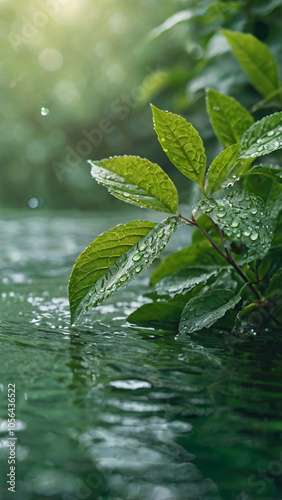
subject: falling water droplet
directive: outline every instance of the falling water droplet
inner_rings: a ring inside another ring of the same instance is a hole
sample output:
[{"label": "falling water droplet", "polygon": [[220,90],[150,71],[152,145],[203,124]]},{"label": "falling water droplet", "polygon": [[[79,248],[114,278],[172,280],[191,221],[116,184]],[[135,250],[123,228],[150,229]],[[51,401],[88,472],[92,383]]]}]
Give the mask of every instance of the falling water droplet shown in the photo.
[{"label": "falling water droplet", "polygon": [[42,107],[41,110],[41,115],[43,116],[47,116],[49,113],[49,109],[45,107]]}]

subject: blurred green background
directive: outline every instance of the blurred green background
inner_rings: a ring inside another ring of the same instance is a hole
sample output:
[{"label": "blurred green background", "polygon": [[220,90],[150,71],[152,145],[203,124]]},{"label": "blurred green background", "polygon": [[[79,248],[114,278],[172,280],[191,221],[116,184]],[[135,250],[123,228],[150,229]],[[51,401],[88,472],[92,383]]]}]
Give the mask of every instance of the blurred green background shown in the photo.
[{"label": "blurred green background", "polygon": [[[280,66],[282,61],[281,31],[282,25],[282,11],[281,0],[260,1],[236,0],[227,2],[176,0],[63,0],[31,1],[1,0],[2,19],[1,24],[1,166],[0,205],[7,207],[105,209],[117,203],[102,187],[97,186],[90,176],[87,158],[99,159],[113,155],[136,154],[159,163],[171,176],[182,192],[182,201],[186,200],[189,181],[182,182],[181,174],[172,167],[159,146],[152,124],[149,102],[153,101],[158,107],[182,114],[198,129],[204,140],[209,161],[221,149],[214,137],[205,109],[204,89],[208,86],[233,96],[249,108],[261,99],[236,61],[219,29],[223,26],[237,31],[250,32],[267,43]],[[46,107],[50,112],[45,116],[41,114],[41,107]]]}]

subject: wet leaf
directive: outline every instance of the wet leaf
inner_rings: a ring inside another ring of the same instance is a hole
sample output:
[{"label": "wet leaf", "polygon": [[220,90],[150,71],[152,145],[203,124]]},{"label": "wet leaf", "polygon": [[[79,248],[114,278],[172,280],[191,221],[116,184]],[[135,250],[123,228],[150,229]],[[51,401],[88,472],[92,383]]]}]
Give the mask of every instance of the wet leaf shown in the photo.
[{"label": "wet leaf", "polygon": [[205,213],[229,236],[233,236],[243,242],[249,249],[248,254],[242,259],[245,263],[257,258],[263,258],[270,247],[273,236],[273,225],[268,208],[260,197],[244,191],[234,191],[221,200],[214,200],[211,198],[202,198],[199,203],[201,210]]},{"label": "wet leaf", "polygon": [[273,56],[266,45],[250,34],[238,33],[223,29],[222,32],[231,46],[234,54],[236,58],[244,70],[251,80],[254,86],[259,92],[265,96],[268,96],[280,88],[280,82],[278,72],[278,67]]},{"label": "wet leaf", "polygon": [[236,162],[237,157],[241,147],[241,144],[234,144],[226,149],[215,158],[210,167],[207,174],[206,187],[205,185],[206,194],[209,195],[221,189],[233,186],[233,185],[240,176],[244,167],[244,163]]},{"label": "wet leaf", "polygon": [[218,269],[205,267],[196,267],[187,267],[181,270],[163,278],[161,281],[159,281],[155,288],[158,295],[168,295],[172,297],[176,295],[181,293],[185,293],[191,290],[200,283],[204,285],[211,277],[216,275],[219,271]]},{"label": "wet leaf", "polygon": [[213,127],[217,136],[222,143],[224,147],[227,147],[240,142],[243,133],[254,123],[254,119],[246,109],[233,98],[211,89],[208,89],[206,94],[207,108],[211,121]]},{"label": "wet leaf", "polygon": [[172,181],[158,165],[147,160],[134,156],[119,156],[97,161],[88,160],[91,166],[91,174],[97,182],[105,186],[112,195],[128,203],[162,212],[171,213],[177,213],[178,201],[178,196],[177,191]]},{"label": "wet leaf", "polygon": [[278,150],[282,148],[282,112],[278,112],[271,115],[269,115],[260,120],[255,122],[243,135],[241,139],[242,145],[240,155],[241,158],[254,158],[269,154],[274,151]]},{"label": "wet leaf", "polygon": [[245,175],[263,175],[271,178],[276,182],[277,182],[282,185],[282,168],[279,166],[258,165],[247,171]]},{"label": "wet leaf", "polygon": [[195,128],[182,117],[175,114],[160,110],[152,105],[153,118],[154,122],[154,127],[161,145],[165,153],[176,168],[187,177],[203,186],[206,166],[206,158],[205,151],[202,140]]},{"label": "wet leaf", "polygon": [[208,328],[224,315],[228,310],[234,308],[237,303],[242,299],[240,293],[234,296],[234,292],[230,290],[220,289],[216,289],[206,292],[204,292],[194,297],[188,301],[181,316],[179,327],[179,333],[191,333],[200,330],[204,328]]},{"label": "wet leaf", "polygon": [[127,320],[131,323],[136,324],[142,326],[146,326],[169,329],[176,329],[180,319],[181,313],[183,309],[183,304],[162,302],[153,302],[151,303],[145,304],[128,316]]},{"label": "wet leaf", "polygon": [[179,217],[171,217],[156,225],[149,222],[134,221],[114,228],[98,237],[81,255],[76,262],[71,275],[69,285],[69,298],[71,309],[71,316],[72,322],[78,319],[82,312],[87,311],[89,307],[95,307],[121,287],[137,277],[140,272],[148,268],[165,247],[172,235],[184,222]]},{"label": "wet leaf", "polygon": [[172,254],[171,254],[162,261],[160,265],[151,275],[151,285],[154,285],[160,281],[164,277],[181,270],[188,266],[205,266],[218,268],[223,264],[225,264],[225,260],[211,247],[209,242],[206,238],[204,241],[198,242],[190,246]]}]

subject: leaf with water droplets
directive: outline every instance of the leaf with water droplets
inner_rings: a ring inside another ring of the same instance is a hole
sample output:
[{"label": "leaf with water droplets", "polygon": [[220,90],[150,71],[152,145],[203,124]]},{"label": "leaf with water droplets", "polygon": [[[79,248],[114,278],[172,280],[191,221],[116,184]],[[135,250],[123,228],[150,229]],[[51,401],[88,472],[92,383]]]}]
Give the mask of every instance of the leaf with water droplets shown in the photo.
[{"label": "leaf with water droplets", "polygon": [[209,242],[206,238],[204,241],[198,242],[188,247],[169,255],[164,259],[156,270],[154,270],[151,276],[151,285],[155,285],[157,283],[163,278],[175,272],[183,270],[188,266],[204,266],[218,268],[225,264],[225,260],[211,247]]},{"label": "leaf with water droplets", "polygon": [[254,123],[254,119],[246,109],[233,98],[211,89],[207,89],[206,98],[208,114],[210,115],[211,122],[216,134],[224,147],[227,147],[240,142],[243,133]]},{"label": "leaf with water droplets", "polygon": [[268,208],[262,199],[255,195],[244,191],[234,191],[221,200],[215,200],[211,198],[202,198],[199,203],[201,210],[205,213],[229,236],[233,236],[241,241],[249,250],[242,262],[248,262],[257,258],[263,258],[269,249],[273,236],[273,225]]},{"label": "leaf with water droplets", "polygon": [[208,328],[215,323],[218,319],[222,318],[229,309],[233,309],[235,306],[241,299],[240,293],[235,296],[233,291],[224,289],[215,289],[210,291],[204,292],[194,297],[188,301],[181,316],[179,327],[179,333],[191,333],[200,330],[204,328]]},{"label": "leaf with water droplets", "polygon": [[197,267],[191,266],[180,270],[165,277],[156,285],[155,289],[158,295],[168,295],[172,297],[178,294],[182,294],[187,292],[193,289],[196,285],[203,284],[203,285],[212,277],[219,273],[219,269],[204,267]]},{"label": "leaf with water droplets", "polygon": [[239,33],[223,29],[221,31],[229,43],[236,58],[243,68],[245,72],[249,77],[257,90],[266,97],[278,90],[280,86],[278,67],[274,58],[266,45],[250,34]]},{"label": "leaf with water droplets", "polygon": [[241,139],[242,145],[240,155],[241,158],[254,158],[269,154],[274,151],[278,150],[282,148],[282,112],[279,112],[269,115],[254,123],[243,135]]},{"label": "leaf with water droplets", "polygon": [[178,115],[169,112],[163,111],[151,105],[153,114],[154,127],[161,145],[164,151],[172,163],[180,172],[193,181],[203,186],[206,166],[206,158],[205,151],[202,140],[195,128],[182,117]]},{"label": "leaf with water droplets", "polygon": [[237,157],[241,147],[241,144],[234,144],[227,148],[214,159],[207,173],[205,189],[207,196],[219,190],[227,187],[231,187],[238,179],[241,174],[244,167],[244,161],[242,165],[241,162],[236,162]]},{"label": "leaf with water droplets", "polygon": [[112,195],[128,203],[162,212],[171,213],[177,213],[178,201],[178,196],[177,191],[173,183],[167,174],[156,164],[144,159],[134,156],[118,156],[98,161],[88,161],[91,166],[91,175],[99,183],[105,186]]},{"label": "leaf with water droplets", "polygon": [[78,319],[79,315],[91,307],[95,307],[121,287],[137,277],[140,272],[148,268],[159,255],[173,234],[185,222],[177,217],[171,217],[156,225],[149,222],[134,221],[114,228],[98,237],[81,255],[76,262],[71,275],[69,285],[69,296],[72,322]]},{"label": "leaf with water droplets", "polygon": [[[73,268],[69,282],[69,298],[72,323],[82,309],[81,305],[93,286],[105,273],[123,254],[129,250],[155,227],[155,223],[144,221],[135,221],[116,226],[108,231],[103,233],[96,238],[78,258]],[[140,242],[141,247],[142,249],[142,242]]]},{"label": "leaf with water droplets", "polygon": [[245,175],[263,175],[271,178],[276,182],[280,184],[282,184],[282,169],[280,166],[270,165],[258,165],[247,171]]}]

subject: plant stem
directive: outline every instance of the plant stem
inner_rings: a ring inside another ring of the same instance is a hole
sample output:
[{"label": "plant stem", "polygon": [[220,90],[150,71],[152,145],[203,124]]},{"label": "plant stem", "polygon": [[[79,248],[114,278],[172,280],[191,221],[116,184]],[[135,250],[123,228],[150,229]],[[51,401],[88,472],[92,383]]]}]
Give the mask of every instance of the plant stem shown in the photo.
[{"label": "plant stem", "polygon": [[[260,300],[261,298],[257,291],[249,281],[247,277],[242,270],[236,263],[233,258],[228,248],[226,248],[226,254],[222,252],[222,251],[214,241],[202,227],[198,224],[193,215],[192,216],[191,220],[187,219],[179,214],[179,217],[186,221],[192,225],[196,226],[205,236],[209,241],[213,248],[232,266],[243,280],[247,283],[250,289],[257,299]],[[220,229],[222,239],[224,239],[222,231]]]}]

